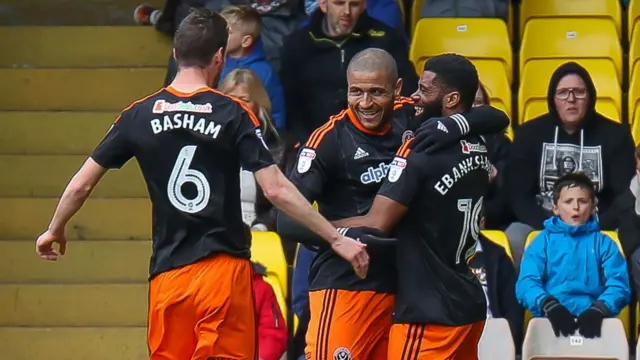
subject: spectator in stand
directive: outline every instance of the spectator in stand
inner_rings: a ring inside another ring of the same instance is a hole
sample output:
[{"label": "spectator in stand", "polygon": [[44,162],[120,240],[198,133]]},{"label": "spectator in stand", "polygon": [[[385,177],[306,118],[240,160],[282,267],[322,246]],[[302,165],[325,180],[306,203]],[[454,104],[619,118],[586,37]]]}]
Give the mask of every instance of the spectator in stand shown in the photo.
[{"label": "spectator in stand", "polygon": [[559,178],[555,183],[552,190],[554,216],[544,221],[544,230],[535,237],[524,253],[519,278],[516,285],[516,294],[519,301],[536,317],[548,317],[556,336],[571,336],[577,329],[582,336],[589,338],[600,337],[603,318],[616,317],[630,301],[630,289],[627,264],[616,243],[609,237],[601,233],[596,216],[595,199],[595,186],[588,176],[581,173],[569,173]]},{"label": "spectator in stand", "polygon": [[285,42],[283,49],[281,78],[284,88],[287,111],[287,128],[297,141],[304,142],[313,130],[327,122],[330,116],[337,114],[347,107],[347,91],[346,68],[353,56],[363,50],[371,47],[384,49],[392,55],[396,61],[399,74],[403,81],[402,95],[410,96],[417,87],[417,75],[413,66],[408,59],[408,49],[401,33],[370,17],[366,12],[366,0],[327,0],[327,9],[326,14],[320,10],[314,12],[308,25],[292,33]]},{"label": "spectator in stand", "polygon": [[[404,25],[402,20],[403,20],[402,12],[397,0],[367,0],[367,13],[373,18],[382,22],[392,28],[402,30]],[[310,16],[319,8],[326,13],[326,8],[327,0],[304,0],[305,8],[305,13]],[[309,18],[306,18],[302,25],[307,25]]]},{"label": "spectator in stand", "polygon": [[[276,162],[281,164],[283,155],[283,143],[271,120],[271,104],[268,96],[258,77],[251,69],[237,69],[230,72],[223,80],[220,85],[220,91],[245,101],[261,122],[261,129],[264,138]],[[275,214],[271,211],[272,206],[268,202],[257,185],[252,173],[241,169],[241,196],[243,216],[244,221],[255,231],[268,231],[274,229]],[[269,206],[263,206],[261,202],[266,202]]]},{"label": "spectator in stand", "polygon": [[[483,286],[487,302],[487,319],[496,318],[503,318],[508,321],[518,354],[521,346],[524,312],[515,296],[515,286],[517,278],[513,262],[503,247],[486,238],[481,232],[476,248],[476,254],[468,265]],[[485,218],[483,215],[479,227],[484,230]]]},{"label": "spectator in stand", "polygon": [[266,268],[260,264],[252,262],[254,275],[253,282],[255,300],[258,323],[258,360],[279,360],[285,352],[287,348],[288,338],[288,334],[282,313],[273,289],[263,278],[266,274]]},{"label": "spectator in stand", "polygon": [[627,190],[635,169],[634,144],[629,128],[625,125],[613,121],[596,112],[596,90],[588,71],[573,61],[560,66],[551,77],[548,90],[548,113],[526,122],[516,130],[506,173],[506,189],[516,220],[505,229],[518,267],[526,239],[531,231],[541,229],[546,218],[550,217],[553,204],[553,184],[560,177],[571,172],[582,172],[594,182],[597,195],[598,221],[601,229],[610,230],[618,228],[618,213],[612,205],[617,196]]},{"label": "spectator in stand", "polygon": [[[295,162],[294,158],[288,159],[291,154],[292,142],[285,136],[281,136],[275,128],[271,119],[271,104],[266,91],[257,75],[250,69],[234,69],[224,78],[219,87],[221,91],[245,101],[261,121],[261,130],[264,138],[275,160],[279,164],[282,171],[286,173],[286,164]],[[275,231],[276,211],[271,203],[267,200],[262,191],[256,184],[252,173],[242,170],[240,174],[241,184],[241,199],[244,222],[250,226],[252,231]],[[282,246],[289,262],[292,262],[297,243],[284,241]]]},{"label": "spectator in stand", "polygon": [[640,295],[640,145],[635,150],[636,164],[636,175],[632,178],[629,188],[622,193],[615,202],[620,215],[618,233],[621,244],[625,255],[629,261],[633,284],[636,293],[636,297]]},{"label": "spectator in stand", "polygon": [[257,74],[269,96],[269,100],[271,104],[271,113],[278,130],[284,129],[285,119],[285,111],[283,90],[278,76],[266,59],[260,34],[261,30],[261,20],[259,12],[250,6],[229,6],[222,11],[221,15],[227,22],[229,30],[229,36],[227,46],[227,54],[221,75],[222,79],[231,71],[235,69],[251,69]]},{"label": "spectator in stand", "polygon": [[[296,29],[304,15],[304,10],[298,0],[289,0],[285,1],[279,0],[165,0],[165,5],[159,14],[155,8],[147,4],[143,4],[137,7],[134,12],[134,19],[138,24],[147,25],[154,25],[156,29],[172,37],[179,24],[188,14],[191,8],[197,8],[204,7],[220,13],[226,7],[232,5],[249,5],[259,12],[262,20],[261,37],[267,59],[276,71],[279,71],[281,50],[284,39]],[[173,56],[170,56],[169,67],[165,80],[165,84],[169,84],[173,79],[177,70]]]},{"label": "spectator in stand", "polygon": [[[492,184],[483,202],[487,229],[501,229],[509,223],[512,217],[510,213],[504,190],[504,186],[505,171],[511,142],[504,132],[484,135],[489,152],[489,159],[492,165]],[[485,105],[490,105],[490,97],[484,85],[480,84],[473,105],[475,107]]]}]

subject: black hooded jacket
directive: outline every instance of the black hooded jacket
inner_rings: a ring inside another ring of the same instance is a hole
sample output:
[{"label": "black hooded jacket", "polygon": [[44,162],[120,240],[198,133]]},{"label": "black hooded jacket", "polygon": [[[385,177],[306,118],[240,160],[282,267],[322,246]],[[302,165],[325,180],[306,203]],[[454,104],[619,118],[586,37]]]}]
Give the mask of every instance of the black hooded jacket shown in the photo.
[{"label": "black hooded jacket", "polygon": [[[604,230],[617,229],[618,217],[612,206],[616,196],[626,190],[635,172],[634,143],[628,126],[613,121],[596,112],[595,105],[597,96],[594,84],[586,69],[574,62],[569,62],[560,66],[551,77],[547,96],[549,112],[525,123],[516,131],[507,168],[507,190],[513,211],[518,221],[525,223],[537,229],[541,229],[543,221],[551,215],[553,183],[557,178],[569,172],[584,172],[593,182],[597,189],[598,206],[600,227]],[[570,135],[563,130],[554,102],[557,85],[562,78],[569,74],[576,74],[583,79],[588,90],[589,98],[587,114],[578,131]]]},{"label": "black hooded jacket", "polygon": [[286,39],[282,51],[282,65],[280,73],[284,91],[287,117],[287,129],[298,142],[306,141],[311,132],[328,121],[329,117],[337,114],[347,107],[347,84],[346,69],[353,56],[363,50],[370,48],[379,48],[388,51],[396,61],[399,77],[403,79],[402,95],[409,96],[417,87],[417,74],[408,56],[408,45],[401,33],[363,13],[357,22],[351,34],[339,39],[329,38],[323,30],[325,15],[320,9],[312,14],[309,25],[295,31]]}]

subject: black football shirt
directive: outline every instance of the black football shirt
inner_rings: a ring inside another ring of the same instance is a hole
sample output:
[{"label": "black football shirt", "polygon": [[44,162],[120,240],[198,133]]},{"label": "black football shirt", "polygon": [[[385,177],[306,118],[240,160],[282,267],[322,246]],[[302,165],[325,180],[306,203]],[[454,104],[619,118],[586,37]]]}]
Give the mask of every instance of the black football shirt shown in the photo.
[{"label": "black football shirt", "polygon": [[206,87],[186,95],[169,87],[134,103],[122,112],[90,157],[104,168],[118,169],[134,156],[137,160],[147,185],[152,205],[152,231],[153,249],[150,265],[150,276],[190,264],[218,252],[249,259],[249,234],[243,226],[240,201],[240,166],[249,171],[257,171],[274,163],[262,136],[258,120],[243,102]]},{"label": "black football shirt", "polygon": [[[393,115],[388,127],[381,132],[373,132],[362,127],[351,110],[346,110],[331,118],[329,122],[314,131],[306,143],[299,152],[297,163],[291,174],[291,180],[308,200],[317,202],[319,212],[330,221],[365,215],[371,207],[372,202],[388,172],[390,162],[399,146],[413,137],[413,129],[418,128],[418,120],[415,116],[415,110],[412,100],[405,98],[398,98],[395,103]],[[323,248],[319,252],[311,266],[309,277],[311,290],[330,289],[340,289],[356,291],[373,291],[385,293],[395,292],[396,285],[395,266],[395,258],[392,252],[382,252],[376,253],[374,249],[369,249],[371,261],[367,278],[361,279],[355,275],[352,266],[329,248]]]},{"label": "black football shirt", "polygon": [[484,195],[488,189],[490,166],[486,145],[480,136],[467,136],[460,141],[433,154],[415,153],[410,150],[410,142],[400,148],[390,166],[389,175],[378,193],[408,207],[406,214],[392,232],[398,240],[397,254],[398,288],[395,305],[394,323],[439,324],[453,326],[465,325],[485,319],[486,313],[485,296],[482,287],[468,265],[475,252]]}]

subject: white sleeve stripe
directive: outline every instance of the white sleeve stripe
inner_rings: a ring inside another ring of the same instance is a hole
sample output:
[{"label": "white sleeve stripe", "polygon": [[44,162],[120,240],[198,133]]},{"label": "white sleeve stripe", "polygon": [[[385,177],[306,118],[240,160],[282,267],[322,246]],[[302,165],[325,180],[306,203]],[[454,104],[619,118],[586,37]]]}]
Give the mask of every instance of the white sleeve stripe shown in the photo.
[{"label": "white sleeve stripe", "polygon": [[458,118],[455,115],[457,114],[454,114],[449,117],[454,120],[459,128],[460,131],[463,135],[464,133],[464,131],[463,126]]},{"label": "white sleeve stripe", "polygon": [[464,129],[463,134],[466,134],[470,132],[470,126],[467,119],[461,114],[455,114],[451,116],[454,117],[458,120],[462,127]]}]

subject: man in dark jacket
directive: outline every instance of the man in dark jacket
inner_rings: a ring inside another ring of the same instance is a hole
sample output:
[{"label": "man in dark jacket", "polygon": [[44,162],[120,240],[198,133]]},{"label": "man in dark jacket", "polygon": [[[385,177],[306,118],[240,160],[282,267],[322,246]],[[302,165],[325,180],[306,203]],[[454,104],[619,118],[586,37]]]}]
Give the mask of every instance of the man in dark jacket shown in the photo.
[{"label": "man in dark jacket", "polygon": [[618,228],[618,215],[613,206],[614,199],[628,188],[635,169],[634,144],[629,128],[625,125],[613,121],[596,112],[595,107],[597,96],[595,87],[587,70],[573,61],[560,66],[551,77],[548,92],[548,112],[522,125],[516,132],[507,168],[507,191],[517,222],[511,224],[506,230],[517,267],[521,259],[526,238],[531,231],[541,229],[543,221],[551,215],[553,183],[562,175],[572,172],[582,172],[592,180],[597,190],[597,204],[600,229],[610,230]]},{"label": "man in dark jacket", "polygon": [[287,128],[297,141],[304,142],[311,132],[328,121],[329,117],[338,113],[347,107],[347,88],[346,69],[353,56],[362,50],[373,47],[383,49],[390,53],[396,62],[399,75],[403,82],[402,94],[408,97],[417,87],[417,74],[408,57],[408,47],[400,32],[366,15],[366,0],[328,0],[326,14],[319,9],[313,13],[308,25],[292,33],[285,41],[282,56],[281,79],[285,94],[285,105],[287,109]]}]

